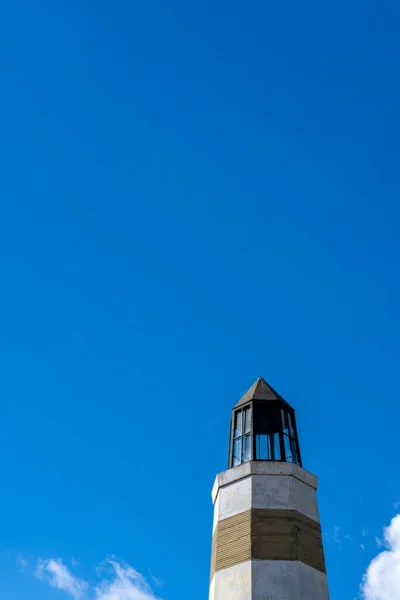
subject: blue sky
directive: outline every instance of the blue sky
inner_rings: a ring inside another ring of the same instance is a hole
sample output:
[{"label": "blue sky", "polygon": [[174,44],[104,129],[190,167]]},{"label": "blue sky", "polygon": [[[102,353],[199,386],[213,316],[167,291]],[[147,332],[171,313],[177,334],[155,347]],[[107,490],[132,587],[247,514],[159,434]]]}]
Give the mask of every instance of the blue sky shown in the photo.
[{"label": "blue sky", "polygon": [[[399,361],[399,155],[400,115],[398,2],[350,2],[192,2],[156,0],[133,2],[16,0],[3,6],[0,26],[2,143],[1,151],[1,399],[0,432],[1,482],[0,596],[12,600],[51,600],[86,597],[151,600],[142,575],[161,600],[207,599],[212,518],[211,489],[215,474],[225,468],[230,409],[260,374],[296,408],[304,466],[320,477],[319,499],[332,600],[355,599],[366,569],[383,548],[383,529],[400,510],[398,365]],[[394,561],[400,538],[396,519],[386,537]],[[367,590],[368,600],[388,598],[381,582],[379,592]]]}]

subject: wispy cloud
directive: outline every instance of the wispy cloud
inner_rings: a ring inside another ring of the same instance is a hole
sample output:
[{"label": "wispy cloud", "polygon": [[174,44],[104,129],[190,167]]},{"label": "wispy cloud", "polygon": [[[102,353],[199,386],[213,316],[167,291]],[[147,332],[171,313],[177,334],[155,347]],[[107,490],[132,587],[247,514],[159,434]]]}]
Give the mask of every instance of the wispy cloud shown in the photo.
[{"label": "wispy cloud", "polygon": [[379,549],[384,547],[385,545],[384,541],[380,538],[376,536],[375,539],[376,544]]},{"label": "wispy cloud", "polygon": [[157,587],[159,587],[163,586],[165,582],[161,579],[156,577],[151,571],[149,568],[148,572],[151,579]]},{"label": "wispy cloud", "polygon": [[338,526],[334,526],[332,534],[325,531],[323,535],[330,546],[334,546],[340,551],[342,551],[343,543],[354,543],[354,538],[350,535],[346,533],[345,534],[341,532],[341,528]]},{"label": "wispy cloud", "polygon": [[128,564],[112,556],[104,562],[97,570],[100,580],[97,585],[91,586],[85,581],[73,575],[61,559],[38,560],[34,574],[40,579],[47,582],[50,586],[64,591],[75,600],[87,600],[91,598],[98,600],[157,600],[145,578]]},{"label": "wispy cloud", "polygon": [[393,506],[395,509],[396,511],[399,507],[400,509],[400,500],[396,500],[398,501],[394,502]]},{"label": "wispy cloud", "polygon": [[23,570],[27,567],[28,563],[27,559],[24,557],[20,555],[18,557],[17,555],[17,560],[21,568],[21,570]]},{"label": "wispy cloud", "polygon": [[113,558],[106,561],[106,565],[110,571],[110,578],[106,580],[102,580],[99,586],[95,587],[96,600],[155,600],[155,597],[149,585],[143,576],[126,563],[118,561]]},{"label": "wispy cloud", "polygon": [[61,559],[51,559],[47,560],[39,560],[36,567],[35,574],[39,579],[46,581],[51,586],[66,592],[76,600],[83,598],[89,586],[86,582],[72,575],[68,568],[64,564]]},{"label": "wispy cloud", "polygon": [[372,560],[364,576],[361,587],[362,595],[365,600],[387,600],[390,598],[400,598],[400,514],[393,518],[389,527],[384,529],[384,542],[387,548]]},{"label": "wispy cloud", "polygon": [[343,549],[342,548],[342,544],[340,532],[340,527],[336,526],[335,525],[332,538],[335,544],[338,546],[339,550]]}]

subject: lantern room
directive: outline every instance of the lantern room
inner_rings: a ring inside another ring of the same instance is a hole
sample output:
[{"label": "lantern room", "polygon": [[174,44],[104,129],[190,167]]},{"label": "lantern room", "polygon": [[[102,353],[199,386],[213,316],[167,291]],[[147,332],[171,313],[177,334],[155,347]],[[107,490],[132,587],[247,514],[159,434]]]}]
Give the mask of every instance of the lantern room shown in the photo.
[{"label": "lantern room", "polygon": [[291,462],[302,466],[294,410],[261,376],[234,407],[232,415],[229,454],[229,469],[249,461],[272,461]]}]

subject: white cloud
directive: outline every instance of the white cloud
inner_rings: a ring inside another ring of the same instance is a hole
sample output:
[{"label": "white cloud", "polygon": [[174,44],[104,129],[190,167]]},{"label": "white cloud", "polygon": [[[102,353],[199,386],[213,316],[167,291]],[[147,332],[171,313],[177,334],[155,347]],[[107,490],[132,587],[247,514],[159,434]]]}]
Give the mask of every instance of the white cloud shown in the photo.
[{"label": "white cloud", "polygon": [[101,580],[94,586],[90,586],[87,582],[75,577],[60,559],[38,560],[35,575],[40,579],[46,581],[52,587],[65,591],[75,600],[87,600],[91,598],[98,600],[157,600],[145,578],[128,564],[113,557],[106,560],[101,567],[96,570]]},{"label": "white cloud", "polygon": [[370,564],[365,574],[361,588],[364,600],[394,600],[400,598],[400,514],[393,518],[389,527],[384,529],[384,542],[388,549],[377,555]]},{"label": "white cloud", "polygon": [[111,571],[111,579],[101,581],[100,585],[95,588],[96,600],[157,600],[143,576],[126,563],[118,561],[112,557],[105,562]]},{"label": "white cloud", "polygon": [[67,567],[63,563],[61,559],[52,559],[48,560],[39,560],[35,572],[36,576],[40,579],[47,581],[52,587],[63,590],[72,596],[76,600],[80,600],[84,595],[88,587],[87,583],[73,576]]}]

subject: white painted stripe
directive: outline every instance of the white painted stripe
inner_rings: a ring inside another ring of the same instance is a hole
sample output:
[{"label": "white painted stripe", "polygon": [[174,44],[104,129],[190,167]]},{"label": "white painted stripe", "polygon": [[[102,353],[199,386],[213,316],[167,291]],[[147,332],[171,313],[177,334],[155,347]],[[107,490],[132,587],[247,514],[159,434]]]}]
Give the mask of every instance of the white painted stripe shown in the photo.
[{"label": "white painted stripe", "polygon": [[252,560],[216,572],[210,586],[209,600],[330,600],[326,575],[302,563],[295,561],[270,561]]},{"label": "white painted stripe", "polygon": [[213,532],[218,521],[234,516],[240,513],[253,508],[259,508],[295,510],[317,522],[320,522],[316,493],[314,488],[289,475],[274,476],[264,475],[253,475],[236,481],[220,488],[215,500]]}]

